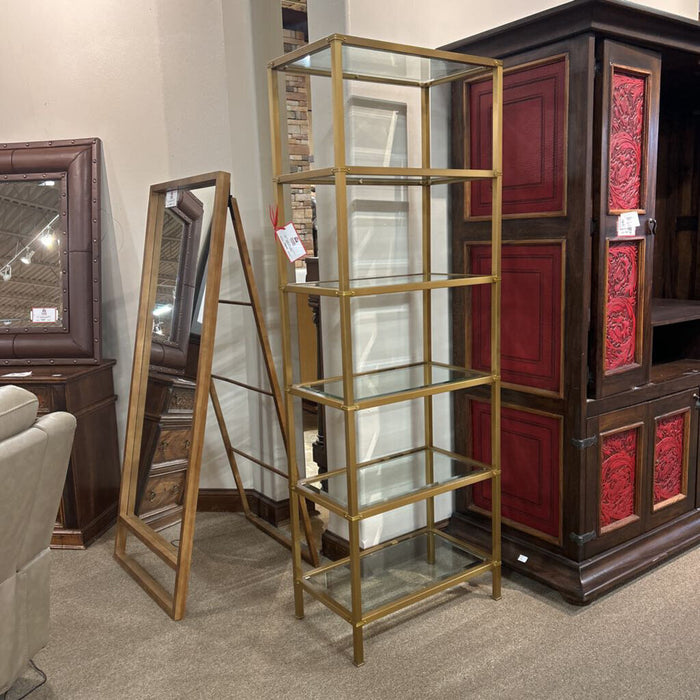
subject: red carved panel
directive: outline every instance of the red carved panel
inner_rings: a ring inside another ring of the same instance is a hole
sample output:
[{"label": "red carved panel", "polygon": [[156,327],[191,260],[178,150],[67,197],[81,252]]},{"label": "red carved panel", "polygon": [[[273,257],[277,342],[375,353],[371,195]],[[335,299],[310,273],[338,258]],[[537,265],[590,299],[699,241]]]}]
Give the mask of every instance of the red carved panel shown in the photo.
[{"label": "red carved panel", "polygon": [[600,527],[604,528],[614,523],[622,520],[636,513],[636,491],[638,436],[638,428],[632,428],[606,435],[602,438],[601,449],[600,498]]},{"label": "red carved panel", "polygon": [[[502,328],[501,374],[503,381],[560,393],[562,332],[562,245],[556,244],[506,245],[502,249],[502,298],[501,302]],[[490,371],[490,287],[483,285],[472,290],[472,367],[479,370]],[[470,252],[471,273],[489,274],[491,269],[490,245],[474,245]]]},{"label": "red carved panel", "polygon": [[610,211],[643,209],[643,186],[642,179],[644,164],[643,157],[646,129],[645,119],[646,109],[646,77],[631,73],[614,67],[612,77],[612,87],[609,144],[609,184],[608,205]]},{"label": "red carved panel", "polygon": [[684,470],[685,464],[685,435],[687,410],[685,412],[657,419],[655,434],[653,501],[655,505],[675,496],[683,493]]},{"label": "red carved panel", "polygon": [[[557,418],[506,407],[502,409],[501,428],[502,478],[502,515],[510,520],[555,538],[559,538],[560,526],[560,442],[561,420]],[[472,440],[472,457],[489,464],[491,456],[491,408],[488,403],[471,401]],[[473,504],[488,511],[491,507],[491,482],[481,482],[474,485],[472,493]]]},{"label": "red carved panel", "polygon": [[606,315],[605,351],[604,369],[608,373],[636,364],[639,296],[640,241],[630,241],[628,242],[613,242],[609,244],[607,267],[607,292]]},{"label": "red carved panel", "polygon": [[[548,62],[504,73],[503,86],[503,213],[513,215],[563,211],[565,199],[566,97],[567,64],[563,56]],[[489,80],[473,83],[468,87],[470,167],[477,169],[491,169],[492,145],[492,84]],[[473,182],[470,191],[470,216],[489,216],[491,212],[491,185],[487,182]]]}]

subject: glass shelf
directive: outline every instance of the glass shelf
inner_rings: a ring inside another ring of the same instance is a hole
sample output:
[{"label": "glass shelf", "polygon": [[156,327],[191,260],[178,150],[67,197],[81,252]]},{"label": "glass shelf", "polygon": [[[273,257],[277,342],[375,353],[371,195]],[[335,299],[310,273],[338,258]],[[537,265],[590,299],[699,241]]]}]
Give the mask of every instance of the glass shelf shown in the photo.
[{"label": "glass shelf", "polygon": [[[349,296],[362,296],[394,293],[427,289],[469,286],[483,284],[491,284],[494,278],[490,275],[435,273],[397,275],[363,278],[357,278],[349,280],[348,289],[345,293]],[[336,280],[286,284],[284,291],[301,294],[325,296],[341,296],[340,283]]]},{"label": "glass shelf", "polygon": [[[381,608],[390,605],[401,607],[402,598],[411,603],[422,590],[426,592],[442,583],[463,576],[464,580],[485,570],[484,564],[485,560],[437,532],[421,532],[378,549],[360,554],[362,612],[363,620],[370,621],[374,613],[378,618],[382,613]],[[349,562],[345,558],[335,564],[306,574],[302,579],[309,592],[326,596],[344,608],[348,615],[351,608],[351,579]],[[429,552],[434,543],[434,556],[430,562]],[[458,581],[452,581],[450,585],[455,585]]]},{"label": "glass shelf", "polygon": [[[493,383],[493,377],[488,373],[436,363],[417,363],[353,375],[354,395],[353,409],[361,409],[471,387]],[[316,382],[291,386],[291,391],[294,395],[337,408],[344,407],[343,384],[342,377],[333,377]]]},{"label": "glass shelf", "polygon": [[[359,517],[364,518],[435,495],[490,478],[491,466],[437,449],[419,448],[413,451],[358,465],[357,472],[357,486],[359,497]],[[346,470],[342,469],[302,480],[298,484],[299,491],[312,500],[342,516],[347,513],[347,498],[344,492],[346,483]],[[432,453],[434,480],[429,484],[426,479],[426,461]],[[323,484],[328,484],[329,492],[323,491]]]},{"label": "glass shelf", "polygon": [[[494,177],[494,170],[458,169],[411,168],[403,168],[356,166],[348,165],[343,170],[346,174],[346,185],[417,186],[430,186],[479,180],[490,179]],[[321,168],[289,173],[280,174],[275,180],[281,184],[333,185],[336,181],[336,176],[341,170],[337,168]]]},{"label": "glass shelf", "polygon": [[[295,52],[272,64],[275,68],[296,73],[331,76],[331,48],[329,41],[335,38],[343,40],[341,49],[343,77],[347,79],[418,86],[470,77],[483,73],[485,68],[496,64],[495,60],[477,59],[465,55],[463,60],[455,60],[455,53],[448,59],[442,57],[443,52],[432,50],[422,50],[415,47],[402,47],[398,45],[346,36],[334,35],[325,40],[308,45],[305,49]],[[406,48],[411,48],[412,54],[406,53]]]}]

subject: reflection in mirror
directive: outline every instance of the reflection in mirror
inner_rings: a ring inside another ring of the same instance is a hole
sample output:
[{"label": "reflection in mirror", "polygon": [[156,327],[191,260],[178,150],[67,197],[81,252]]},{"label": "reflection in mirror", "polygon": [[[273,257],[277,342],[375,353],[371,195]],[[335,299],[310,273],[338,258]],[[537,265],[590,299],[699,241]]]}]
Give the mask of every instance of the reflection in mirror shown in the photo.
[{"label": "reflection in mirror", "polygon": [[188,190],[175,191],[165,198],[159,248],[154,256],[155,299],[152,308],[152,324],[150,358],[140,450],[135,512],[144,523],[157,530],[169,541],[177,546],[179,540],[186,478],[192,437],[195,393],[197,384],[198,334],[192,332],[193,312],[197,271],[206,268],[207,236],[201,234],[202,226],[208,231],[211,222],[214,188],[204,188],[195,194]]},{"label": "reflection in mirror", "polygon": [[4,329],[55,328],[61,330],[65,327],[64,312],[67,303],[62,277],[65,273],[64,260],[65,243],[61,213],[61,201],[65,194],[65,178],[52,179],[19,177],[13,180],[9,176],[0,183],[0,324]]},{"label": "reflection in mirror", "polygon": [[164,372],[183,373],[186,363],[192,317],[192,311],[204,208],[204,202],[189,191],[172,192],[172,197],[166,200],[164,208],[161,241],[158,258],[155,301],[153,306],[151,358],[150,365]]}]

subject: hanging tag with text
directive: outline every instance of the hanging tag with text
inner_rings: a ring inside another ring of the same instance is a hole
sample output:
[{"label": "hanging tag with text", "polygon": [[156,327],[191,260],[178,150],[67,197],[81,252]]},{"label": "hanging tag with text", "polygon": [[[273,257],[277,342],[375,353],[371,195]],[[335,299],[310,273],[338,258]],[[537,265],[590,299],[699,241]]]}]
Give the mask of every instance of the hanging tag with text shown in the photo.
[{"label": "hanging tag with text", "polygon": [[177,206],[178,198],[178,190],[171,190],[166,192],[165,201],[165,208],[171,208]]},{"label": "hanging tag with text", "polygon": [[621,237],[628,236],[632,236],[636,235],[636,228],[640,225],[638,213],[635,210],[630,212],[625,212],[619,215],[617,222],[617,235]]},{"label": "hanging tag with text", "polygon": [[292,222],[290,222],[283,227],[276,229],[276,235],[284,250],[284,251],[291,263],[307,255],[307,251],[304,247]]}]

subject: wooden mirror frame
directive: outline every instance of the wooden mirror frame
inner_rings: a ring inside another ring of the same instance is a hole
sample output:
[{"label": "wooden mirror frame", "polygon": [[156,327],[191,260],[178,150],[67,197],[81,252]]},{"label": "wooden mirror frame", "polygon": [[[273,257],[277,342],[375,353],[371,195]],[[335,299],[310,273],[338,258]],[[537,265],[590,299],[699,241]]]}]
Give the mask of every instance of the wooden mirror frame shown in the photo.
[{"label": "wooden mirror frame", "polygon": [[[180,620],[184,616],[189,579],[200,473],[208,402],[222,266],[225,233],[230,192],[230,173],[218,172],[153,185],[150,189],[140,298],[125,442],[125,447],[114,556],[120,564],[173,619]],[[199,349],[189,462],[185,479],[180,540],[178,548],[142,521],[135,513],[140,455],[149,371],[152,330],[152,311],[155,300],[165,198],[168,191],[198,189],[215,186],[215,192],[211,223],[203,319]],[[174,593],[170,592],[126,551],[127,537],[132,534],[175,571]]]},{"label": "wooden mirror frame", "polygon": [[203,211],[203,204],[188,190],[181,190],[178,194],[177,203],[169,208],[182,222],[184,227],[182,248],[178,268],[176,299],[173,310],[172,325],[173,330],[172,339],[161,339],[152,335],[150,363],[153,369],[167,373],[183,373],[186,364],[195,292],[195,284],[197,272],[197,255],[200,241]]},{"label": "wooden mirror frame", "polygon": [[0,331],[0,365],[93,364],[101,362],[101,330],[100,253],[101,231],[100,200],[101,168],[101,141],[96,138],[70,140],[0,144],[0,182],[15,180],[21,175],[28,178],[65,179],[65,199],[60,212],[63,229],[66,233],[67,245],[64,251],[67,257],[67,265],[62,262],[61,266],[67,281],[63,291],[63,298],[68,300],[63,311],[64,328],[42,328],[40,332],[31,332],[27,329],[8,328]]}]

